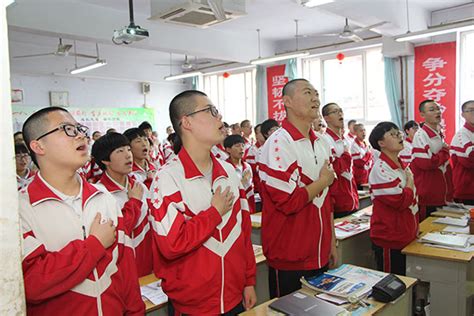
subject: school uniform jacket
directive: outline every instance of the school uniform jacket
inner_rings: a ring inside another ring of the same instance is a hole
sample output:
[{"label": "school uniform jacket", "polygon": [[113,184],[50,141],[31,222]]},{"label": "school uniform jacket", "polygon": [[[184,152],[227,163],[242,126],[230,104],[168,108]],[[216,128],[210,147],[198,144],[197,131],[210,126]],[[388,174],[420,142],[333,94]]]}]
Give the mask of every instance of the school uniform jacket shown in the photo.
[{"label": "school uniform jacket", "polygon": [[27,172],[26,173],[23,177],[16,175],[17,183],[17,187],[18,191],[19,191],[27,186],[35,178],[36,172],[30,170],[32,169],[27,168]]},{"label": "school uniform jacket", "polygon": [[399,159],[402,169],[385,154],[381,153],[380,157],[374,166],[370,174],[369,179],[371,198],[373,202],[373,213],[371,219],[370,237],[376,245],[383,248],[398,249],[402,249],[416,238],[418,227],[418,205],[416,190],[411,189],[406,186],[407,180],[405,172],[407,166]]},{"label": "school uniform jacket", "polygon": [[453,174],[454,194],[454,198],[460,199],[473,200],[474,198],[474,127],[470,125],[466,122],[464,126],[457,132],[452,141],[450,151],[453,163]]},{"label": "school uniform jacket", "polygon": [[[20,193],[19,208],[23,237],[23,258],[22,263],[28,315],[108,315],[144,315],[144,306],[140,293],[130,240],[125,231],[122,215],[115,199],[108,193],[82,179],[82,210],[77,210],[61,199],[41,177],[39,172],[32,183]],[[96,237],[88,234],[97,212],[101,213],[103,220],[112,219],[116,228],[117,237],[113,245],[105,249]]]},{"label": "school uniform jacket", "polygon": [[150,217],[148,204],[147,200],[149,196],[148,190],[143,184],[143,198],[140,200],[134,198],[128,199],[128,184],[132,187],[135,185],[135,180],[129,176],[127,179],[127,184],[123,187],[109,176],[105,171],[98,183],[102,186],[115,197],[122,211],[125,226],[128,234],[131,238],[131,242],[134,250],[135,261],[139,278],[152,273],[152,252],[151,248],[152,240],[149,217]]},{"label": "school uniform jacket", "polygon": [[407,137],[404,141],[404,147],[402,151],[400,151],[399,156],[399,157],[402,161],[403,162],[408,165],[411,163],[412,159],[413,141],[409,138]]},{"label": "school uniform jacket", "polygon": [[211,148],[211,152],[213,153],[216,158],[226,161],[229,157],[229,156],[222,144],[217,144]]},{"label": "school uniform jacket", "polygon": [[[183,146],[177,156],[165,165],[155,177],[151,190],[150,208],[152,213],[154,264],[155,275],[163,279],[162,286],[175,307],[180,313],[196,315],[215,315],[227,312],[241,302],[244,287],[255,285],[256,263],[251,241],[251,223],[248,205],[244,190],[232,165],[211,155],[213,165],[212,170],[212,180],[202,175]],[[222,190],[229,186],[235,198],[232,209],[222,217],[211,203],[212,195],[220,185]]]},{"label": "school uniform jacket", "polygon": [[173,148],[170,143],[169,141],[165,141],[162,146],[162,149],[164,161],[165,163],[167,162],[171,159],[175,157],[175,154]]},{"label": "school uniform jacket", "polygon": [[373,158],[371,150],[369,146],[364,142],[360,141],[355,137],[351,147],[351,153],[353,161],[353,174],[357,185],[366,184],[368,183],[368,179],[369,173],[373,165]]},{"label": "school uniform jacket", "polygon": [[453,199],[452,170],[449,161],[449,150],[443,146],[444,141],[442,136],[436,131],[432,129],[425,124],[422,128],[417,131],[414,137],[412,155],[412,161],[410,167],[414,174],[415,185],[417,187],[420,205],[435,206],[440,206]]},{"label": "school uniform jacket", "polygon": [[233,166],[241,181],[244,175],[247,171],[250,175],[250,177],[248,181],[242,184],[245,191],[246,197],[248,201],[249,205],[249,210],[251,214],[255,212],[256,207],[255,205],[255,201],[253,181],[253,173],[251,168],[249,164],[246,162],[242,160],[241,163],[241,167],[238,167],[233,164],[230,158],[226,160],[229,163]]},{"label": "school uniform jacket", "polygon": [[146,160],[146,165],[145,169],[140,166],[134,161],[132,167],[132,171],[130,175],[133,179],[138,181],[144,184],[149,189],[151,185],[152,181],[152,179],[148,177],[148,172],[151,171],[156,171],[156,168],[154,164],[147,161]]},{"label": "school uniform jacket", "polygon": [[102,174],[102,171],[98,165],[93,158],[87,162],[86,163],[79,171],[80,174],[85,177],[85,179],[92,183],[96,183],[100,178]]},{"label": "school uniform jacket", "polygon": [[261,146],[258,146],[258,142],[250,147],[249,152],[247,156],[246,161],[250,166],[252,170],[253,178],[254,193],[255,192],[259,192],[259,187],[260,181],[258,171],[258,158]]},{"label": "school uniform jacket", "polygon": [[320,171],[325,161],[330,159],[330,150],[327,144],[310,129],[309,139],[305,138],[286,118],[282,123],[282,127],[273,133],[262,147],[262,151],[259,160],[259,171],[261,180],[262,210],[262,240],[263,250],[269,266],[279,270],[307,270],[318,269],[328,264],[332,237],[331,219],[332,215],[327,187],[316,197],[308,203],[308,193],[305,187],[318,179]]},{"label": "school uniform jacket", "polygon": [[337,176],[330,188],[330,192],[331,202],[334,212],[345,212],[355,210],[358,208],[359,204],[356,181],[353,175],[352,166],[352,158],[350,153],[344,149],[348,145],[345,143],[345,139],[338,136],[335,132],[328,128],[324,136],[331,149],[332,157],[332,165]]}]

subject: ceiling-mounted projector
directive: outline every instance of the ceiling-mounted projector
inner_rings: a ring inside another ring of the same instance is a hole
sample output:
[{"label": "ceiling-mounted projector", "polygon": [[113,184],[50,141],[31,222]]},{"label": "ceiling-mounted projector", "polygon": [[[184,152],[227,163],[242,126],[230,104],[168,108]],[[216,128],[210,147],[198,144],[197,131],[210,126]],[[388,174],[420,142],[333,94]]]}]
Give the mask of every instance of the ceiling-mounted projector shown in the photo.
[{"label": "ceiling-mounted projector", "polygon": [[149,37],[149,33],[148,30],[144,29],[137,25],[132,25],[133,24],[130,25],[118,30],[114,30],[114,32],[112,40],[115,44],[129,44],[133,42],[139,41]]}]

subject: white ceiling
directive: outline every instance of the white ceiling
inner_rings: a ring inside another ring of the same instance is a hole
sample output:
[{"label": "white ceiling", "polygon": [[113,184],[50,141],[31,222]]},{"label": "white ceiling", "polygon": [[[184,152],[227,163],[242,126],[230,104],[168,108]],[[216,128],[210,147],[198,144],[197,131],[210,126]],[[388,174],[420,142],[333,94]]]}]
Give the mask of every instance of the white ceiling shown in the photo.
[{"label": "white ceiling", "polygon": [[[134,78],[145,81],[161,81],[163,77],[169,73],[169,67],[156,67],[154,63],[169,63],[169,51],[174,53],[174,62],[183,61],[185,53],[220,64],[226,61],[234,61],[245,63],[257,56],[257,28],[261,29],[262,45],[262,57],[294,48],[295,19],[299,19],[299,34],[339,33],[344,25],[344,17],[349,18],[349,23],[353,28],[385,21],[390,22],[372,32],[361,33],[362,37],[372,37],[380,34],[391,36],[403,33],[407,30],[405,0],[339,0],[316,8],[310,9],[298,5],[295,0],[246,0],[247,15],[238,19],[203,29],[174,25],[148,20],[150,13],[150,0],[134,0],[135,23],[150,30],[150,38],[130,45],[117,46],[110,43],[113,30],[128,24],[128,0],[17,0],[7,11],[7,17],[10,28],[9,39],[10,56],[50,52],[56,49],[59,35],[68,44],[77,39],[77,48],[80,53],[95,54],[95,42],[100,43],[101,57],[107,59],[108,65],[90,72],[100,76],[107,76],[121,78]],[[44,74],[51,73],[65,73],[74,66],[74,57],[56,57],[52,56],[27,59],[11,59],[11,72],[18,73]],[[431,11],[472,2],[468,0],[408,0],[410,8],[410,25],[412,31],[425,28],[429,23]],[[325,44],[342,41],[338,39],[323,38]],[[316,46],[308,40],[302,40],[300,45]],[[181,68],[175,67],[172,72],[180,72]],[[78,62],[90,63],[90,59]]]}]

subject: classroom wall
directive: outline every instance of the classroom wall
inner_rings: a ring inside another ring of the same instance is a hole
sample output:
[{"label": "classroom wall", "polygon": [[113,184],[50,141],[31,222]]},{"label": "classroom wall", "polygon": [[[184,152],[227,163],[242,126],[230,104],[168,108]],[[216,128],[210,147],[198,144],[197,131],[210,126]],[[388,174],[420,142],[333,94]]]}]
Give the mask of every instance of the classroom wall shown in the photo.
[{"label": "classroom wall", "polygon": [[[39,76],[12,74],[11,79],[11,85],[12,89],[23,89],[24,93],[24,105],[41,107],[50,105],[49,94],[50,91],[69,91],[69,105],[72,107],[143,107],[144,103],[144,97],[141,91],[141,84],[138,82],[124,81],[120,80],[87,78],[85,79],[68,77],[52,76]],[[171,125],[169,120],[168,107],[171,100],[175,95],[184,90],[190,88],[189,84],[185,84],[181,81],[171,81],[173,82],[151,83],[151,91],[146,97],[146,105],[155,109],[155,128],[161,137],[165,137],[165,132],[166,126]]]}]

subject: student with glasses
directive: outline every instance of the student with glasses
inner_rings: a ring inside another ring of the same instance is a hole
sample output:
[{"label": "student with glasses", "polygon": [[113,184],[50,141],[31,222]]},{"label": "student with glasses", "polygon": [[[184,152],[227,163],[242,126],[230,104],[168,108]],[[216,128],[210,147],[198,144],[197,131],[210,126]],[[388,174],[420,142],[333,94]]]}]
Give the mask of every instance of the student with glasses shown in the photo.
[{"label": "student with glasses", "polygon": [[415,184],[418,191],[420,210],[420,220],[422,220],[436,210],[436,208],[444,205],[448,202],[453,201],[452,169],[450,163],[449,145],[445,142],[443,134],[439,131],[442,115],[440,107],[434,100],[425,100],[420,103],[419,108],[420,114],[424,119],[424,126],[416,132],[413,141],[412,160],[410,167],[414,174]]},{"label": "student with glasses", "polygon": [[26,146],[23,142],[15,145],[15,153],[16,171],[16,175],[18,190],[25,188],[33,179],[36,173],[28,167],[30,163],[31,159],[30,155]]},{"label": "student with glasses", "polygon": [[171,121],[177,135],[176,142],[177,156],[159,170],[152,182],[150,207],[152,215],[154,272],[162,280],[162,286],[169,299],[168,311],[169,315],[235,315],[254,306],[256,302],[255,285],[256,264],[251,239],[251,224],[248,203],[243,186],[232,165],[214,156],[210,151],[213,146],[223,142],[225,129],[221,116],[212,102],[202,91],[190,90],[179,94],[172,100],[169,108]]},{"label": "student with glasses", "polygon": [[470,205],[474,205],[474,100],[470,100],[463,103],[461,110],[465,123],[452,139],[450,152],[452,156],[453,168],[454,200],[463,203]]},{"label": "student with glasses", "polygon": [[108,192],[87,182],[75,172],[89,159],[86,137],[87,128],[79,124],[65,109],[58,107],[48,107],[33,113],[24,123],[23,134],[33,160],[40,170],[27,188],[21,192],[19,200],[19,210],[23,236],[23,259],[22,264],[28,314],[50,315],[59,313],[69,315],[144,315],[144,304],[141,298],[132,248],[124,241],[129,239],[125,230],[121,212],[115,200]]}]

